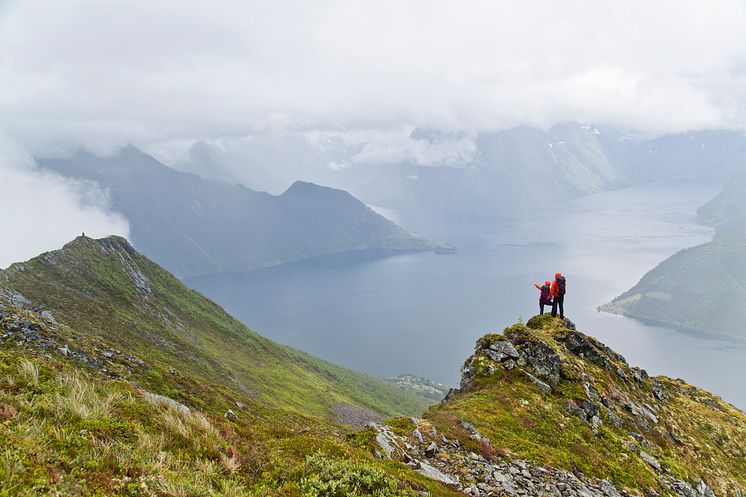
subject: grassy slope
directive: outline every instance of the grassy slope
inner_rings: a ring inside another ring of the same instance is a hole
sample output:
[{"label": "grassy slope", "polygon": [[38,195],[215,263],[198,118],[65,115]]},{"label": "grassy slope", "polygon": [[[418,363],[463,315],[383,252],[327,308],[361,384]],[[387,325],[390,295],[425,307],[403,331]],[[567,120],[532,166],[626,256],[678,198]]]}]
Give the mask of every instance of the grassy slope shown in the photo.
[{"label": "grassy slope", "polygon": [[251,331],[211,301],[187,287],[167,272],[138,253],[122,238],[114,237],[98,240],[80,237],[60,250],[45,254],[0,273],[0,287],[20,292],[36,304],[43,304],[61,322],[75,329],[62,339],[73,349],[88,347],[99,351],[107,347],[118,349],[143,359],[147,367],[120,368],[120,375],[138,382],[151,391],[170,396],[193,407],[208,410],[230,406],[235,402],[259,401],[264,404],[322,418],[328,418],[335,403],[348,403],[369,408],[387,415],[417,413],[426,407],[427,401],[381,380],[338,367],[290,348],[278,345]]},{"label": "grassy slope", "polygon": [[[212,412],[184,411],[149,399],[127,381],[110,379],[22,346],[0,349],[0,496],[32,495],[123,496],[304,496],[377,495],[381,497],[413,497],[416,491],[425,491],[434,497],[452,497],[458,495],[401,465],[372,458],[366,437],[319,420],[255,405],[237,411],[238,420],[230,420]],[[35,317],[14,309],[23,319]]]},{"label": "grassy slope", "polygon": [[[624,362],[612,360],[612,371],[571,353],[555,338],[567,332],[560,320],[546,316],[507,328],[504,334],[514,342],[544,342],[561,357],[562,377],[551,393],[544,393],[528,380],[519,367],[512,370],[503,369],[477,351],[474,364],[478,372],[473,385],[443,404],[431,407],[425,416],[450,438],[460,439],[464,444],[475,444],[457,422],[463,419],[473,424],[500,451],[539,463],[582,472],[587,475],[606,478],[632,489],[661,491],[663,486],[653,470],[636,454],[641,445],[630,434],[640,434],[651,446],[643,449],[655,457],[679,479],[691,480],[702,477],[720,495],[734,495],[734,484],[746,487],[746,415],[715,396],[678,380],[659,376],[671,395],[667,402],[658,401],[651,392],[652,379],[623,381],[613,369],[618,367],[632,379],[633,372]],[[566,411],[568,400],[587,398],[583,385],[583,373],[588,375],[587,382],[606,400],[625,423],[619,428],[609,421],[608,410],[601,408],[603,422],[596,433],[588,423]],[[655,408],[658,422],[646,428],[625,410],[623,404],[631,401],[639,405],[646,403]],[[480,341],[486,343],[503,338],[498,335],[487,335]],[[667,433],[675,433],[684,443],[675,443]]]}]

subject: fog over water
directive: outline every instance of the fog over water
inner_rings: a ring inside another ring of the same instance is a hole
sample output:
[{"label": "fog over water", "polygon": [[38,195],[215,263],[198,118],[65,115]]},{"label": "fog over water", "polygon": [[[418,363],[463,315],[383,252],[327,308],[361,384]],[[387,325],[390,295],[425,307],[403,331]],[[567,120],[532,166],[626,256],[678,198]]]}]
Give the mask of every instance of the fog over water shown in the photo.
[{"label": "fog over water", "polygon": [[517,219],[460,220],[444,228],[401,216],[397,221],[434,239],[456,244],[463,252],[453,255],[422,253],[390,256],[368,253],[331,256],[246,273],[213,275],[187,280],[188,284],[212,298],[256,331],[278,341],[351,368],[381,376],[410,372],[452,385],[458,382],[460,368],[480,335],[501,330],[520,319],[525,320],[537,313],[538,291],[532,286],[560,271],[568,276],[567,315],[582,331],[595,336],[650,373],[679,377],[719,394],[735,405],[746,408],[746,392],[739,379],[746,376],[746,363],[742,360],[746,344],[649,325],[635,320],[597,312],[596,308],[636,284],[641,276],[675,251],[710,240],[713,230],[697,224],[695,209],[714,196],[722,185],[682,182],[648,185],[592,195]]}]

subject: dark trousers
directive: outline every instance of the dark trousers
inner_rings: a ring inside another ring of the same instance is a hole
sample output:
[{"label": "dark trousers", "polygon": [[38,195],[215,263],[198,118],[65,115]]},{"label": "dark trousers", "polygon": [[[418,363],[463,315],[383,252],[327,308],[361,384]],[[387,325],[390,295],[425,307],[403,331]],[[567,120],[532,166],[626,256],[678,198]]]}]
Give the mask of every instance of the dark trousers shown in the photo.
[{"label": "dark trousers", "polygon": [[544,306],[553,306],[553,304],[551,301],[547,302],[543,302],[539,301],[540,315],[543,315],[544,313]]},{"label": "dark trousers", "polygon": [[552,308],[552,316],[556,318],[557,312],[557,308],[559,308],[560,317],[564,318],[564,295],[559,295],[554,297]]}]

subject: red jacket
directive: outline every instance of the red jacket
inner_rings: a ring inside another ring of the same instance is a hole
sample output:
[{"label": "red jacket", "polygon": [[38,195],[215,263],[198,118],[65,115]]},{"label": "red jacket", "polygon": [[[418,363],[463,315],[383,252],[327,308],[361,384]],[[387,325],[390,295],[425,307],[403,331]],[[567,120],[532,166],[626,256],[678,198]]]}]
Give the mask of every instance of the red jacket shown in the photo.
[{"label": "red jacket", "polygon": [[[550,294],[553,297],[557,296],[559,291],[558,286],[556,278],[551,285]],[[565,283],[565,289],[567,285],[567,284],[566,280]]]}]

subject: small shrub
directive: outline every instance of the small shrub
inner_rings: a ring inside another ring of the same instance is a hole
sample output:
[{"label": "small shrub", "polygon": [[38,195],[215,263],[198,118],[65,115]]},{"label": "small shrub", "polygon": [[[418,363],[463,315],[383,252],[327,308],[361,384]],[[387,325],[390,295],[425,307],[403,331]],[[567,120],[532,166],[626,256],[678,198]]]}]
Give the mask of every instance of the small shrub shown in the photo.
[{"label": "small shrub", "polygon": [[299,487],[305,497],[360,497],[364,496],[387,497],[411,497],[411,492],[400,489],[397,480],[387,476],[384,470],[364,462],[342,461],[329,459],[320,454],[307,457],[305,469],[305,477],[301,479]]},{"label": "small shrub", "polygon": [[397,417],[399,418],[394,418],[388,421],[386,424],[391,427],[393,432],[399,435],[408,435],[412,433],[416,427],[415,425],[409,417]]}]

